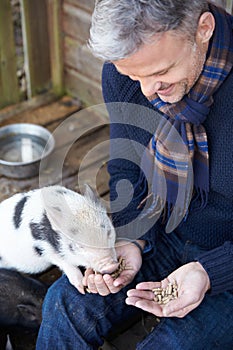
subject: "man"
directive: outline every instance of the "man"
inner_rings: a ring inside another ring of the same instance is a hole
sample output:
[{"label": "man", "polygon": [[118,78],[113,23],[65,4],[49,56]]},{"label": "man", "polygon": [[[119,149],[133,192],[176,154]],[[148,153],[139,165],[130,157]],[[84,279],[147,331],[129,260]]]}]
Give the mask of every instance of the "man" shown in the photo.
[{"label": "man", "polygon": [[[82,296],[71,287],[65,276],[57,281],[49,291],[44,304],[43,320],[36,349],[97,349],[111,330],[118,325],[133,317],[142,309],[161,318],[159,325],[138,345],[136,349],[178,349],[182,350],[219,349],[232,349],[233,345],[233,236],[232,133],[233,129],[232,118],[233,51],[232,18],[223,11],[203,0],[186,1],[126,0],[97,0],[92,20],[90,43],[93,53],[106,61],[103,68],[103,95],[109,111],[111,123],[111,157],[108,168],[110,175],[110,191],[112,202],[112,216],[119,238],[116,247],[118,256],[123,256],[130,269],[122,272],[115,281],[110,275],[94,275],[92,271],[85,272],[84,283],[92,293]],[[170,284],[178,284],[178,297],[163,305],[155,300],[154,289],[165,289]]]}]

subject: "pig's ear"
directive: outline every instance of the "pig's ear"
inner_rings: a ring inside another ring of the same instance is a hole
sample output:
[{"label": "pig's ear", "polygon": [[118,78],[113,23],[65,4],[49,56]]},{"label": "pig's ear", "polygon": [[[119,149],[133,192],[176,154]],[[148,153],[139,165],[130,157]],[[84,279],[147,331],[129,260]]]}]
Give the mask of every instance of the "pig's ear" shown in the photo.
[{"label": "pig's ear", "polygon": [[63,203],[59,203],[52,205],[47,205],[46,208],[46,213],[49,220],[53,228],[62,232],[67,229],[67,219],[68,221],[70,217],[71,219],[71,213],[70,209],[65,200],[64,199]]},{"label": "pig's ear", "polygon": [[53,228],[53,229],[63,231],[67,229],[67,225],[69,225],[69,221],[72,217],[72,214],[70,208],[67,203],[67,202],[63,196],[58,196],[55,203],[53,203],[49,202],[45,203],[45,208],[46,214]]},{"label": "pig's ear", "polygon": [[74,216],[68,203],[67,199],[70,195],[69,190],[64,190],[59,188],[54,190],[55,189],[52,187],[45,188],[47,187],[41,189],[41,193],[43,197],[43,202],[46,214],[49,221],[51,225],[54,230],[62,232],[66,232],[68,227],[70,226],[70,222],[72,221]]},{"label": "pig's ear", "polygon": [[62,220],[64,212],[61,209],[59,205],[55,206],[47,206],[46,209],[46,213],[50,223],[51,223],[52,227],[56,229],[60,229],[61,231],[61,226],[60,226],[63,220]]},{"label": "pig's ear", "polygon": [[18,303],[17,308],[24,319],[28,321],[36,321],[38,319],[38,315],[36,314],[36,310],[35,306],[23,304],[19,304]]},{"label": "pig's ear", "polygon": [[89,185],[85,184],[84,187],[84,196],[92,201],[92,202],[96,203],[100,203],[100,201],[98,197],[94,191]]}]

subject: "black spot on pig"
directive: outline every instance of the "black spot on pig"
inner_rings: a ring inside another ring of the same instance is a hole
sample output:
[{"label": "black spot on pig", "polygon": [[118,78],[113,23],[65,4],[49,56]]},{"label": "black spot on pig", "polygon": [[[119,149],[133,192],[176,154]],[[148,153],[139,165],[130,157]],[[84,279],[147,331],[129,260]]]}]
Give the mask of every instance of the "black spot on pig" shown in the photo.
[{"label": "black spot on pig", "polygon": [[42,304],[48,288],[45,284],[38,280],[21,274],[16,271],[5,269],[0,269],[0,327],[5,327],[14,326],[25,327],[33,329],[38,329],[40,325],[42,317]]},{"label": "black spot on pig", "polygon": [[55,207],[52,208],[59,212],[63,212],[61,210],[61,208],[53,206]]},{"label": "black spot on pig", "polygon": [[44,213],[43,217],[40,223],[30,223],[30,227],[32,235],[36,240],[40,240],[45,241],[51,244],[51,246],[56,250],[54,251],[60,252],[60,236],[57,232],[53,230],[49,220],[48,219],[47,215]]},{"label": "black spot on pig", "polygon": [[59,189],[55,191],[59,194],[67,194],[67,193],[66,189]]},{"label": "black spot on pig", "polygon": [[75,248],[73,244],[71,242],[69,245],[69,249],[73,254],[75,252]]},{"label": "black spot on pig", "polygon": [[14,224],[16,229],[19,228],[20,225],[22,220],[22,215],[25,204],[27,201],[28,197],[26,196],[25,196],[24,197],[20,199],[20,201],[16,204],[13,218]]},{"label": "black spot on pig", "polygon": [[35,245],[34,249],[37,255],[42,256],[43,254],[44,249],[43,251],[43,249],[36,246]]}]

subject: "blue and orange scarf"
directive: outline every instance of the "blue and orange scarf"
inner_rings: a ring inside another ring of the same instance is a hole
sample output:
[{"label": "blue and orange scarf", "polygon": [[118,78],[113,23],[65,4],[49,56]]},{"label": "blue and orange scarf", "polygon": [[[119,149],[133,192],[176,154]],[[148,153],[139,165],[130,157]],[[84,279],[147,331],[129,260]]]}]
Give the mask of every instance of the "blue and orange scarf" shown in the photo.
[{"label": "blue and orange scarf", "polygon": [[151,102],[156,109],[163,113],[164,117],[159,124],[157,129],[150,142],[147,150],[142,159],[142,168],[147,178],[151,184],[150,195],[153,195],[153,202],[146,213],[159,218],[163,212],[167,218],[166,232],[171,232],[187,215],[194,192],[201,198],[202,207],[207,203],[209,188],[209,158],[207,137],[205,129],[202,124],[209,113],[213,100],[213,95],[219,88],[231,70],[233,65],[233,49],[232,28],[233,22],[232,17],[223,10],[210,4],[210,9],[214,16],[216,21],[216,26],[212,39],[210,43],[206,61],[201,74],[198,80],[187,95],[179,102],[171,104],[162,101],[157,95]]}]

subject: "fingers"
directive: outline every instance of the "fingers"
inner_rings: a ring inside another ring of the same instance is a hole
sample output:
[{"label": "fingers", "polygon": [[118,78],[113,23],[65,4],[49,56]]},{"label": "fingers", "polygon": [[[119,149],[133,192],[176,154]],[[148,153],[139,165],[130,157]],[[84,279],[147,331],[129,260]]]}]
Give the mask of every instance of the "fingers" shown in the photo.
[{"label": "fingers", "polygon": [[155,300],[155,296],[151,289],[161,286],[161,283],[153,282],[144,282],[137,285],[136,289],[132,289],[127,292],[126,304],[132,305],[150,313],[154,314],[159,317],[177,317],[181,318],[185,316],[200,304],[202,300],[197,297],[194,297],[191,293],[187,293],[183,292],[177,299],[170,300],[167,304],[160,304]]},{"label": "fingers", "polygon": [[94,273],[93,269],[89,268],[87,268],[84,273],[83,279],[82,282],[84,286],[87,286],[87,280],[89,275],[94,274]]},{"label": "fingers", "polygon": [[127,305],[132,305],[145,311],[155,315],[159,317],[162,317],[163,315],[162,309],[160,305],[154,301],[153,300],[145,299],[141,299],[140,297],[134,296],[128,296],[125,301]]},{"label": "fingers", "polygon": [[151,301],[154,300],[154,293],[152,291],[144,290],[132,289],[127,292],[127,296],[130,298],[135,298],[149,300]]},{"label": "fingers", "polygon": [[120,290],[122,286],[120,284],[115,286],[114,282],[115,282],[113,278],[109,275],[104,275],[103,277],[104,281],[108,287],[108,288],[111,294],[112,293],[116,293]]},{"label": "fingers", "polygon": [[154,299],[153,293],[148,291],[131,290],[127,292],[126,305],[132,305],[141,309],[145,311],[153,314],[159,317],[176,317],[181,318],[187,315],[191,311],[199,304],[195,304],[184,306],[186,303],[182,304],[178,299],[169,301],[169,304],[163,305],[157,303]]},{"label": "fingers", "polygon": [[86,287],[87,285],[88,290],[90,293],[94,293],[94,294],[98,293],[98,292],[95,282],[95,276],[94,274],[90,274],[87,278],[86,283]]},{"label": "fingers", "polygon": [[[127,292],[126,304],[128,305],[132,305],[150,313],[162,318],[163,314],[162,310],[161,305],[160,305],[154,301],[154,293],[150,290],[149,290],[132,289]],[[146,284],[148,288],[148,283],[142,283],[139,285],[144,285]]]},{"label": "fingers", "polygon": [[114,282],[113,278],[109,275],[94,274],[90,274],[87,278],[86,280],[87,284],[86,283],[89,292],[92,293],[97,294],[97,293],[101,295],[101,296],[105,296],[111,293],[117,293],[121,288],[114,286]]},{"label": "fingers", "polygon": [[134,270],[132,273],[126,272],[128,271],[123,271],[120,275],[113,283],[115,287],[122,287],[128,285],[133,279],[135,275],[135,274]]},{"label": "fingers", "polygon": [[151,290],[155,288],[161,287],[161,282],[142,282],[138,284],[137,283],[136,289],[143,290]]}]

